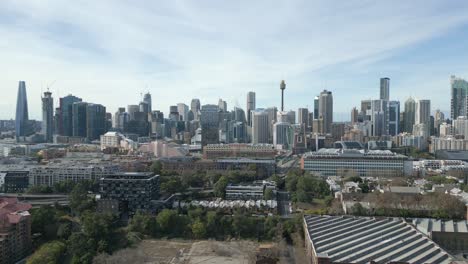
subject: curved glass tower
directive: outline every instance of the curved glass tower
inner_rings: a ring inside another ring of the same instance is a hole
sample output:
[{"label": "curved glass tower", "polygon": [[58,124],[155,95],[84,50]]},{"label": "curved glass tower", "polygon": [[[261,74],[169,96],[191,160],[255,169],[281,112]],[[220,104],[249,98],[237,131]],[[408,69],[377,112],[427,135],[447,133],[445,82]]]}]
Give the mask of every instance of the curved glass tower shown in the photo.
[{"label": "curved glass tower", "polygon": [[24,81],[20,81],[19,84],[17,99],[16,111],[15,122],[15,128],[16,140],[19,141],[21,137],[23,137],[27,135],[28,131],[28,122],[29,124],[28,115],[27,97],[26,92],[26,86]]}]

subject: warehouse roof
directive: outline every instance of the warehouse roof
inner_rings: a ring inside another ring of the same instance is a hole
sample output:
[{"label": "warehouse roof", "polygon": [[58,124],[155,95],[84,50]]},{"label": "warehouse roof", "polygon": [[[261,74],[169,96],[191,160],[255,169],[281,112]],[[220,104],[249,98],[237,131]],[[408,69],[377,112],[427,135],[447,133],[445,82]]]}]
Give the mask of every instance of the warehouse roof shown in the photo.
[{"label": "warehouse roof", "polygon": [[445,221],[437,219],[425,218],[417,218],[413,220],[413,224],[418,230],[428,236],[432,232],[449,232],[468,233],[468,221],[464,220],[460,221],[455,221],[451,220]]},{"label": "warehouse roof", "polygon": [[316,255],[329,258],[332,263],[368,263],[372,261],[379,263],[399,262],[412,263],[450,263],[452,259],[449,254],[439,247],[431,240],[419,232],[409,224],[400,218],[385,218],[363,217],[337,216],[315,216],[307,215],[303,217],[306,224],[309,237]]}]

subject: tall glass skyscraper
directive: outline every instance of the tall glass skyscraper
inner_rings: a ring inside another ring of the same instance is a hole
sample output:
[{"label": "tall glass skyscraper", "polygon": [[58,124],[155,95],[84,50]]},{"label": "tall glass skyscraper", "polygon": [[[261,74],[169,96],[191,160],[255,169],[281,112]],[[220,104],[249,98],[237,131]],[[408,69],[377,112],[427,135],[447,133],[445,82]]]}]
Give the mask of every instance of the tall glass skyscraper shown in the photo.
[{"label": "tall glass skyscraper", "polygon": [[73,110],[72,108],[74,103],[83,101],[82,100],[82,99],[72,95],[69,95],[62,98],[60,98],[60,105],[59,110],[60,108],[58,127],[58,134],[62,135],[63,136],[73,136]]},{"label": "tall glass skyscraper", "polygon": [[148,91],[144,96],[143,101],[144,102],[147,104],[148,108],[148,113],[152,112],[152,100],[151,95]]},{"label": "tall glass skyscraper", "polygon": [[20,81],[19,84],[18,92],[17,97],[16,114],[15,121],[15,128],[16,140],[19,141],[21,137],[27,136],[29,132],[29,128],[28,109],[27,101],[26,86],[24,81]]},{"label": "tall glass skyscraper", "polygon": [[461,116],[467,116],[468,109],[467,106],[468,102],[467,98],[468,92],[468,82],[465,80],[452,75],[450,80],[451,86],[451,118],[454,120]]},{"label": "tall glass skyscraper", "polygon": [[326,133],[330,133],[331,131],[331,125],[333,121],[333,99],[332,92],[330,91],[324,90],[320,93],[319,100],[319,118],[323,118],[323,122],[324,132]]},{"label": "tall glass skyscraper", "polygon": [[380,79],[380,99],[382,100],[386,100],[388,101],[390,97],[389,98],[390,78],[385,77]]}]

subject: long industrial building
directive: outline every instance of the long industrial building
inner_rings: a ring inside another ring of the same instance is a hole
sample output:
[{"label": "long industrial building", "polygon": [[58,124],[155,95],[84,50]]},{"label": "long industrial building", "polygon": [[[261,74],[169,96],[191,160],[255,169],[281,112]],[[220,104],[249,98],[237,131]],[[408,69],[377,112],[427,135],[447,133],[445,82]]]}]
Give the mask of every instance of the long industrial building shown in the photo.
[{"label": "long industrial building", "polygon": [[319,174],[322,176],[336,176],[342,171],[352,171],[356,173],[360,176],[384,176],[388,177],[404,175],[405,163],[407,157],[403,155],[397,154],[387,150],[362,150],[328,149],[321,149],[318,151],[304,154],[301,160],[301,168],[307,171]]},{"label": "long industrial building", "polygon": [[421,264],[425,263],[438,264],[451,263],[452,257],[429,238],[418,231],[408,223],[400,218],[353,217],[339,216],[318,216],[304,215],[305,243],[309,263],[319,264],[342,263],[400,263]]}]

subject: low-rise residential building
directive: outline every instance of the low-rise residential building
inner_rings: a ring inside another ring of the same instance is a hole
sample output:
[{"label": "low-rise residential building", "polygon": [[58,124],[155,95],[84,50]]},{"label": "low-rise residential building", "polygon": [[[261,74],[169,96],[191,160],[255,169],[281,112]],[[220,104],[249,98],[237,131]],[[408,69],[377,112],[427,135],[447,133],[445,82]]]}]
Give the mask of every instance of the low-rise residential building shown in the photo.
[{"label": "low-rise residential building", "polygon": [[31,209],[31,204],[19,203],[16,198],[0,198],[0,264],[7,264],[16,263],[30,254],[32,246],[31,235],[31,216],[28,211]]},{"label": "low-rise residential building", "polygon": [[225,192],[225,196],[227,200],[261,200],[265,198],[265,191],[268,189],[272,190],[273,193],[276,194],[276,186],[275,183],[271,182],[265,181],[247,185],[239,184],[231,184],[227,185]]},{"label": "low-rise residential building", "polygon": [[447,136],[449,137],[432,137],[431,140],[431,144],[429,149],[431,153],[436,153],[441,150],[455,150],[464,151],[468,150],[468,139],[459,138],[451,136]]},{"label": "low-rise residential building", "polygon": [[369,150],[371,151],[359,150],[331,149],[320,149],[319,151],[306,153],[301,157],[301,168],[308,171],[324,176],[336,176],[340,171],[347,170],[353,171],[359,176],[378,176],[391,177],[404,175],[404,165],[407,157],[403,155],[397,154],[387,150]]},{"label": "low-rise residential building", "polygon": [[119,166],[110,164],[101,164],[95,165],[75,163],[70,163],[66,164],[56,164],[39,166],[31,168],[29,174],[29,186],[43,185],[52,187],[54,184],[68,180],[76,182],[86,180],[97,180],[101,178],[115,173],[120,171]]},{"label": "low-rise residential building", "polygon": [[362,263],[418,263],[449,264],[453,259],[446,251],[442,249],[429,238],[418,231],[402,218],[372,217],[326,216],[304,215],[305,244],[308,261],[315,264]]}]

